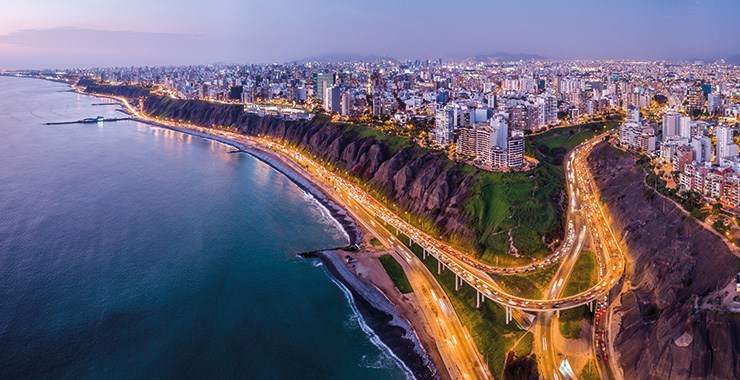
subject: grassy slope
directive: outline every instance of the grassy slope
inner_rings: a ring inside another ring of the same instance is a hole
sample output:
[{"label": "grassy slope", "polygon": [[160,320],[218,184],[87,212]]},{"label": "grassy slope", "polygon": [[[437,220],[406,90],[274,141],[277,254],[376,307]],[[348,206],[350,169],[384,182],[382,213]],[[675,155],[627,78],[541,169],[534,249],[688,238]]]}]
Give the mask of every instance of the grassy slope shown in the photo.
[{"label": "grassy slope", "polygon": [[396,287],[401,293],[405,294],[413,292],[413,289],[410,284],[408,279],[405,274],[400,264],[389,254],[386,254],[379,257],[379,260]]},{"label": "grassy slope", "polygon": [[568,339],[576,339],[580,338],[583,326],[583,319],[593,317],[587,306],[581,306],[581,307],[560,311],[559,328],[562,335]]},{"label": "grassy slope", "polygon": [[574,295],[586,290],[595,285],[598,281],[598,262],[596,256],[593,252],[584,250],[579,256],[575,264],[572,272],[566,283],[563,293],[564,296],[569,296]]},{"label": "grassy slope", "polygon": [[498,276],[494,279],[513,295],[533,299],[541,299],[543,292],[549,284],[558,268],[558,265],[551,265],[548,267],[525,274],[519,275],[508,275]]},{"label": "grassy slope", "polygon": [[[480,179],[471,189],[471,193],[464,205],[464,210],[470,218],[477,236],[476,247],[481,261],[500,265],[518,265],[528,262],[530,257],[536,258],[546,256],[548,251],[542,236],[551,235],[560,228],[556,195],[563,186],[562,172],[555,166],[544,163],[534,170],[523,173],[502,173],[480,172]],[[510,254],[509,231],[518,254],[525,257],[517,258]]]},{"label": "grassy slope", "polygon": [[571,127],[554,129],[541,134],[530,136],[529,141],[536,145],[544,144],[551,149],[559,147],[563,147],[567,150],[573,149],[574,147],[598,134],[610,129],[617,127],[620,123],[616,122],[600,123],[591,123],[579,125]]},{"label": "grassy slope", "polygon": [[533,350],[534,337],[532,332],[527,332],[521,339],[518,344],[514,348],[514,350],[518,356],[522,357],[531,354]]},{"label": "grassy slope", "polygon": [[579,378],[582,380],[600,380],[598,369],[596,363],[593,359],[590,359],[583,368]]},{"label": "grassy slope", "polygon": [[[561,165],[564,154],[579,144],[608,129],[616,127],[619,123],[592,123],[566,128],[559,128],[527,138],[527,154],[534,155],[540,160],[540,164],[536,169],[523,173],[492,173],[470,168],[466,174],[479,174],[479,180],[471,189],[471,195],[465,200],[464,209],[470,219],[477,237],[475,244],[477,249],[479,259],[484,262],[501,265],[518,265],[528,262],[530,258],[540,258],[548,253],[546,243],[562,234],[563,217],[559,205],[561,192],[564,186],[564,173]],[[514,245],[523,259],[510,255],[509,232],[510,230]]]},{"label": "grassy slope", "polygon": [[[574,295],[586,290],[598,282],[598,264],[596,256],[593,252],[584,250],[581,253],[575,264],[571,275],[565,285],[563,292],[564,296]],[[561,313],[559,327],[562,335],[567,338],[572,339],[576,339],[580,337],[582,326],[582,322],[584,318],[590,318],[591,314],[586,306],[582,307],[563,311]]]}]

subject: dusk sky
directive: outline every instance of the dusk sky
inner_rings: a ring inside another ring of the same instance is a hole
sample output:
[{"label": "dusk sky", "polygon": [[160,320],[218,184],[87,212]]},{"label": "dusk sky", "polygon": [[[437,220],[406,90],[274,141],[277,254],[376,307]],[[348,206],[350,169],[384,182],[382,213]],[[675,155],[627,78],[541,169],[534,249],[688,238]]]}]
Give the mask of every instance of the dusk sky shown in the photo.
[{"label": "dusk sky", "polygon": [[548,58],[619,59],[723,58],[740,54],[740,0],[658,0],[646,1],[624,0],[525,0],[507,1],[481,0],[455,1],[423,0],[271,0],[267,1],[237,0],[180,0],[176,2],[152,0],[4,0],[0,17],[0,68],[50,68],[139,65],[283,62],[331,52],[346,52],[364,55],[386,55],[398,58],[435,58],[462,57],[497,52],[538,54]]}]

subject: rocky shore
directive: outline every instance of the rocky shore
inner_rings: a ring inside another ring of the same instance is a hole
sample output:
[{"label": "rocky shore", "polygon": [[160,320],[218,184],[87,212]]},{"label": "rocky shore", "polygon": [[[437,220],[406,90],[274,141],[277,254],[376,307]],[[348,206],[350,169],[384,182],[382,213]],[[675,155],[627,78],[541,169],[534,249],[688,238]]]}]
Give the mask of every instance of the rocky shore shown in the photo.
[{"label": "rocky shore", "polygon": [[388,298],[376,288],[362,281],[349,270],[343,261],[341,251],[323,251],[318,253],[318,256],[332,275],[336,278],[349,290],[354,303],[366,324],[372,329],[379,338],[417,379],[439,379],[435,365],[428,357],[413,329]]}]

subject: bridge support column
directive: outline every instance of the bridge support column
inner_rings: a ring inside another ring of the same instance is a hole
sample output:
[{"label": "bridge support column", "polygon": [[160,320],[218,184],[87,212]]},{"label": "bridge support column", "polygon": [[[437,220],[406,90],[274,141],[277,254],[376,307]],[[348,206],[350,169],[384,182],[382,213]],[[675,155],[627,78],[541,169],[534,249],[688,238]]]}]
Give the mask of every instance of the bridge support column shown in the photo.
[{"label": "bridge support column", "polygon": [[590,301],[592,302],[589,302],[589,308],[590,312],[593,312],[594,301]]},{"label": "bridge support column", "polygon": [[507,325],[509,324],[511,312],[511,308],[509,306],[505,306],[505,321]]},{"label": "bridge support column", "polygon": [[560,315],[560,310],[558,310],[560,309],[556,310],[556,314],[559,319]]},{"label": "bridge support column", "polygon": [[480,292],[476,291],[476,308],[479,308],[480,306],[481,300],[481,296]]},{"label": "bridge support column", "polygon": [[442,274],[441,273],[441,268],[442,264],[440,260],[438,260],[438,275]]},{"label": "bridge support column", "polygon": [[455,290],[458,291],[460,286],[459,287],[460,283],[459,285],[460,282],[460,279],[458,275],[455,275]]},{"label": "bridge support column", "polygon": [[427,259],[426,258],[427,253],[425,248],[423,248],[423,260]]}]

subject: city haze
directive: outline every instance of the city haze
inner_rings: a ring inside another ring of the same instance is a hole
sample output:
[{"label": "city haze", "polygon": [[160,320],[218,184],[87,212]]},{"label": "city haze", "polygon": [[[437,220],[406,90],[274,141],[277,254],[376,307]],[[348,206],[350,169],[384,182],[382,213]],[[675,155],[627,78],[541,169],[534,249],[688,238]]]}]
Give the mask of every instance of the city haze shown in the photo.
[{"label": "city haze", "polygon": [[726,58],[740,54],[740,32],[735,17],[740,13],[740,2],[729,0],[703,1],[690,0],[626,1],[575,1],[557,2],[534,0],[508,2],[475,0],[466,2],[430,1],[387,1],[321,0],[308,2],[291,0],[263,1],[183,1],[174,6],[168,3],[137,0],[122,1],[72,0],[65,2],[39,0],[6,4],[0,19],[0,68],[48,68],[138,65],[200,64],[217,62],[240,63],[284,62],[332,52],[407,58],[460,58],[496,52],[535,54],[554,59],[663,59]]}]

